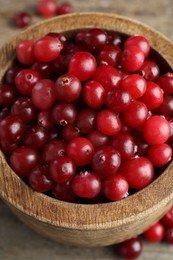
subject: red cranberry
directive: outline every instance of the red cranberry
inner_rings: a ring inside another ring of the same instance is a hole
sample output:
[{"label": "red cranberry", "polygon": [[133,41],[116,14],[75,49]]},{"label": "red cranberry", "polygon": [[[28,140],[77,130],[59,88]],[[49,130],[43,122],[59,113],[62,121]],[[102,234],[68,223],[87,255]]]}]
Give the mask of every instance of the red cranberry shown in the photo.
[{"label": "red cranberry", "polygon": [[26,131],[24,137],[24,141],[25,145],[26,145],[35,149],[41,149],[46,143],[48,139],[48,131],[44,128],[40,126],[36,125]]},{"label": "red cranberry", "polygon": [[106,198],[110,199],[111,200],[119,200],[124,198],[128,196],[128,187],[129,189],[128,183],[124,177],[121,175],[115,174],[110,176],[109,176],[102,181],[102,191]]},{"label": "red cranberry", "polygon": [[162,75],[158,78],[157,83],[163,90],[165,94],[173,94],[173,74],[172,72],[168,72]]},{"label": "red cranberry", "polygon": [[32,18],[31,20],[31,16],[28,12],[20,11],[22,12],[18,12],[14,17],[14,23],[17,27],[22,28],[26,27],[26,26],[30,25]]},{"label": "red cranberry", "polygon": [[123,69],[128,72],[135,72],[139,70],[143,64],[144,62],[144,54],[142,50],[138,47],[134,45],[130,46],[129,46],[124,49],[121,56],[121,64]]},{"label": "red cranberry", "polygon": [[32,65],[32,67],[31,68],[36,71],[41,75],[41,77],[45,79],[45,78],[48,79],[46,78],[51,78],[53,74],[52,69],[53,71],[53,66],[51,62],[47,63],[49,62],[35,61]]},{"label": "red cranberry", "polygon": [[50,109],[48,110],[43,110],[38,113],[38,125],[45,128],[46,129],[50,129],[54,127],[54,124],[51,119],[51,111]]},{"label": "red cranberry", "polygon": [[55,1],[56,0],[40,0],[38,4],[37,8],[39,15],[46,18],[51,17],[55,15],[57,10],[57,5]]},{"label": "red cranberry", "polygon": [[92,132],[96,129],[96,121],[97,111],[96,111],[92,109],[83,109],[78,112],[76,120],[76,124],[75,124],[77,128],[78,128],[80,132],[84,134],[88,134]]},{"label": "red cranberry", "polygon": [[76,126],[68,125],[66,126],[64,126],[62,130],[62,134],[64,139],[68,142],[69,142],[73,139],[77,137],[80,137],[81,136],[81,132],[80,131]]},{"label": "red cranberry", "polygon": [[10,108],[6,107],[4,107],[0,109],[0,122],[6,117],[10,115],[11,113]]},{"label": "red cranberry", "polygon": [[118,244],[118,251],[121,257],[122,257],[127,260],[130,260],[138,258],[141,254],[143,246],[142,241],[139,237],[135,237],[137,238],[132,238],[128,240],[122,242]]},{"label": "red cranberry", "polygon": [[142,133],[137,131],[135,131],[133,135],[135,143],[135,151],[136,155],[141,156],[147,157],[148,155],[149,144],[147,143],[146,142]]},{"label": "red cranberry", "polygon": [[147,81],[156,81],[159,76],[160,72],[159,68],[157,64],[154,60],[150,59],[146,59],[141,67],[139,71],[139,74],[144,77]]},{"label": "red cranberry", "polygon": [[7,141],[0,140],[0,146],[2,150],[6,155],[10,155],[13,151],[21,145],[20,142],[16,143],[11,143]]},{"label": "red cranberry", "polygon": [[168,163],[171,159],[172,157],[172,149],[169,145],[164,143],[165,144],[155,145],[150,147],[148,151],[148,158],[150,159],[154,166],[158,167],[162,167]]},{"label": "red cranberry", "polygon": [[162,218],[162,221],[164,225],[168,227],[173,228],[173,205],[166,213]]},{"label": "red cranberry", "polygon": [[69,181],[65,183],[57,183],[55,187],[53,188],[52,192],[54,197],[58,199],[63,201],[70,202],[74,201],[77,196],[76,195],[72,189],[71,184],[71,182]]},{"label": "red cranberry", "polygon": [[102,134],[99,130],[96,130],[87,135],[87,137],[92,143],[94,147],[95,148],[99,147],[103,145],[108,145],[110,140],[110,136]]},{"label": "red cranberry", "polygon": [[103,47],[99,53],[97,59],[99,65],[109,65],[115,67],[119,64],[120,59],[121,55],[121,50],[118,46],[114,45],[107,45]]},{"label": "red cranberry", "polygon": [[6,84],[13,85],[15,84],[15,78],[19,72],[24,68],[19,66],[14,66],[10,68],[9,68],[6,73],[5,76],[5,80]]},{"label": "red cranberry", "polygon": [[127,39],[124,44],[124,48],[129,47],[127,46],[132,46],[134,45],[139,47],[144,54],[145,59],[149,54],[150,52],[150,46],[148,41],[145,37],[138,35],[134,35],[136,36],[132,36]]},{"label": "red cranberry", "polygon": [[160,221],[153,224],[153,225],[149,227],[150,228],[146,230],[143,234],[144,238],[149,241],[152,242],[156,242],[160,241],[164,238],[165,234],[165,229],[162,223]]},{"label": "red cranberry", "polygon": [[59,15],[68,14],[73,12],[73,7],[71,3],[69,2],[63,2],[62,4],[58,6],[57,11],[57,15]]},{"label": "red cranberry", "polygon": [[87,171],[81,171],[73,178],[72,183],[72,189],[77,196],[85,198],[91,198],[96,197],[99,193],[101,189],[101,182],[99,178],[95,173]]},{"label": "red cranberry", "polygon": [[61,43],[63,47],[62,50],[63,51],[66,49],[67,45],[67,39],[63,34],[55,32],[51,32],[46,35],[49,36],[50,36],[58,39]]},{"label": "red cranberry", "polygon": [[112,44],[120,47],[122,46],[122,37],[117,33],[110,31],[107,33],[107,42],[108,44]]},{"label": "red cranberry", "polygon": [[169,228],[167,229],[166,230],[165,235],[165,239],[169,244],[173,244],[173,228]]},{"label": "red cranberry", "polygon": [[166,116],[167,117],[172,117],[173,113],[173,95],[164,95],[163,97],[163,101],[160,106],[157,107],[155,111],[157,114]]},{"label": "red cranberry", "polygon": [[17,45],[16,50],[16,56],[19,62],[24,65],[29,65],[34,64],[32,63],[36,60],[35,59],[33,51],[34,42],[31,40],[24,40],[22,41]]},{"label": "red cranberry", "polygon": [[13,86],[4,84],[3,84],[1,85],[0,86],[0,106],[6,107],[11,106],[16,99],[17,95],[17,91],[16,90]]}]

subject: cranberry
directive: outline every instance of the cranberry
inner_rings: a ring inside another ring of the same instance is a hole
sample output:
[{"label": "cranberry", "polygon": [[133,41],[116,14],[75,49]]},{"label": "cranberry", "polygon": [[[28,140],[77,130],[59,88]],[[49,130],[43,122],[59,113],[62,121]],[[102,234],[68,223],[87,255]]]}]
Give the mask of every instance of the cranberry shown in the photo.
[{"label": "cranberry", "polygon": [[66,147],[67,145],[65,141],[64,140],[60,140],[56,139],[58,140],[52,140],[45,145],[42,153],[42,159],[44,163],[50,163],[52,161],[57,159],[58,157],[65,156],[66,152]]},{"label": "cranberry", "polygon": [[79,129],[75,126],[71,125],[66,125],[68,126],[64,126],[62,130],[62,134],[64,139],[68,142],[69,142],[73,139],[77,137],[80,137],[81,135],[81,133]]},{"label": "cranberry", "polygon": [[38,4],[37,8],[39,15],[46,18],[51,17],[55,15],[57,10],[57,5],[55,1],[56,0],[40,0]]},{"label": "cranberry", "polygon": [[49,62],[35,61],[32,65],[32,67],[31,68],[36,71],[41,75],[41,77],[45,79],[45,78],[48,79],[46,78],[51,78],[53,74],[52,69],[53,71],[53,66],[51,62],[47,63]]},{"label": "cranberry", "polygon": [[113,136],[110,142],[113,148],[114,148],[119,152],[121,156],[121,160],[124,161],[129,159],[134,156],[135,148],[134,138],[128,133],[118,133],[117,135]]},{"label": "cranberry", "polygon": [[21,145],[20,142],[16,143],[15,141],[15,143],[11,143],[7,141],[0,140],[0,145],[2,150],[6,155],[10,155],[13,151]]},{"label": "cranberry", "polygon": [[37,59],[43,62],[49,62],[53,60],[58,57],[59,54],[63,47],[61,41],[56,38],[48,36],[45,36],[37,40],[34,44],[33,48],[34,54],[36,58]]},{"label": "cranberry", "polygon": [[134,237],[136,238],[132,238],[128,240],[122,242],[118,244],[118,251],[121,257],[122,257],[127,260],[130,260],[138,258],[141,254],[143,246],[142,241],[139,237]]},{"label": "cranberry", "polygon": [[169,228],[167,229],[166,230],[165,235],[165,239],[169,244],[173,244],[173,228]]},{"label": "cranberry", "polygon": [[54,105],[52,109],[51,116],[52,119],[54,124],[61,126],[71,125],[75,122],[77,114],[77,112],[75,106],[71,103],[59,102]]},{"label": "cranberry", "polygon": [[10,163],[12,168],[15,172],[18,175],[22,177],[27,176],[29,176],[30,172],[33,170],[36,165],[40,163],[40,155],[38,151],[32,148],[25,146],[23,146],[18,148],[13,151],[10,157]]},{"label": "cranberry", "polygon": [[159,76],[160,72],[159,68],[157,64],[154,60],[150,59],[146,59],[141,67],[139,71],[139,74],[144,77],[147,81],[156,81]]},{"label": "cranberry", "polygon": [[87,137],[92,143],[94,147],[95,148],[99,147],[103,145],[108,145],[110,140],[110,136],[102,134],[99,130],[96,130],[87,135]]},{"label": "cranberry", "polygon": [[5,80],[6,84],[13,85],[15,84],[15,78],[19,72],[24,68],[19,66],[14,66],[10,68],[9,68],[6,73],[5,76]]},{"label": "cranberry", "polygon": [[40,126],[36,125],[26,131],[24,137],[24,141],[25,145],[26,145],[35,149],[41,149],[46,143],[48,139],[48,131],[44,128]]},{"label": "cranberry", "polygon": [[146,106],[143,102],[135,100],[133,100],[127,107],[124,111],[123,113],[124,119],[127,124],[132,127],[137,127],[143,124],[146,120],[148,116],[148,110]]},{"label": "cranberry", "polygon": [[154,166],[159,167],[161,167],[165,165],[171,160],[172,156],[172,149],[169,145],[164,143],[164,144],[157,145],[151,146],[149,150],[148,151],[148,158],[150,159]]},{"label": "cranberry", "polygon": [[31,96],[32,102],[38,109],[45,110],[49,109],[53,105],[56,98],[55,86],[54,82],[48,79],[42,79],[36,83],[33,87],[32,89]]},{"label": "cranberry", "polygon": [[0,109],[0,122],[6,117],[10,115],[11,114],[10,109],[11,108],[6,107],[4,107]]},{"label": "cranberry", "polygon": [[122,37],[117,33],[110,31],[107,33],[107,42],[108,44],[112,44],[120,47],[122,46]]},{"label": "cranberry", "polygon": [[97,126],[98,128],[103,134],[108,135],[114,135],[121,131],[121,122],[119,118],[112,110],[108,109],[104,109],[100,111],[97,116]]},{"label": "cranberry", "polygon": [[68,73],[68,55],[62,54],[60,53],[58,57],[53,60],[51,64],[52,64],[53,69],[54,73],[58,76],[62,76],[60,75]]},{"label": "cranberry", "polygon": [[144,54],[142,50],[138,47],[134,45],[133,45],[126,47],[123,51],[121,57],[121,64],[123,69],[128,72],[135,72],[139,70],[143,64],[144,62]]},{"label": "cranberry", "polygon": [[19,116],[15,115],[10,115],[6,117],[0,122],[0,139],[5,142],[12,143],[17,143],[23,138],[24,132],[24,124],[22,120],[21,120]]},{"label": "cranberry", "polygon": [[126,179],[128,181],[129,187],[136,189],[142,189],[148,185],[152,180],[154,176],[154,169],[152,164],[150,160],[145,157],[133,157],[135,158],[130,158],[130,159],[122,163],[120,168],[119,169],[118,173],[123,175]]},{"label": "cranberry", "polygon": [[4,84],[3,84],[1,85],[0,86],[0,106],[8,107],[11,106],[16,99],[17,95],[17,91],[16,90],[13,86]]},{"label": "cranberry", "polygon": [[69,2],[62,2],[64,3],[60,3],[62,4],[58,6],[57,11],[57,15],[59,15],[68,14],[73,12],[73,7],[71,3]]},{"label": "cranberry", "polygon": [[64,157],[60,157],[55,160],[51,161],[49,168],[51,178],[56,182],[61,183],[63,183],[69,181],[74,177],[76,170],[75,164],[74,163],[69,157],[65,156]]},{"label": "cranberry", "polygon": [[98,109],[99,108],[104,104],[105,98],[105,94],[106,94],[105,90],[102,85],[98,82],[93,80],[89,80],[91,81],[86,82],[84,86],[83,87],[83,91],[82,93],[84,102],[89,106],[89,107]]},{"label": "cranberry", "polygon": [[121,158],[119,152],[111,146],[102,146],[98,148],[97,148],[93,156],[91,164],[94,171],[95,172],[98,174],[101,179],[105,179],[104,178],[114,174],[116,173],[119,167],[121,162]]},{"label": "cranberry", "polygon": [[130,37],[125,41],[124,45],[124,49],[125,48],[129,46],[133,46],[134,45],[139,47],[143,53],[145,58],[149,55],[150,51],[150,46],[148,40],[144,37],[139,35],[135,35]]},{"label": "cranberry", "polygon": [[146,80],[141,76],[137,74],[131,74],[124,78],[121,83],[121,87],[128,91],[132,97],[132,98],[136,99],[142,97],[146,91],[147,87]]},{"label": "cranberry", "polygon": [[130,103],[132,99],[130,94],[129,93],[129,92],[124,89],[120,88],[112,88],[106,93],[105,102],[106,106],[112,110],[116,113],[119,113],[124,111],[125,109]]},{"label": "cranberry", "polygon": [[53,182],[48,174],[48,167],[49,166],[40,164],[40,165],[35,166],[31,172],[30,172],[28,180],[31,187],[35,190],[39,192],[46,192],[52,189],[53,185]]},{"label": "cranberry", "polygon": [[142,133],[137,131],[136,130],[133,134],[135,142],[135,151],[136,155],[141,156],[147,157],[148,155],[149,144],[147,143],[146,142]]},{"label": "cranberry", "polygon": [[124,177],[121,175],[115,174],[110,176],[109,176],[102,181],[102,191],[106,198],[110,199],[111,200],[119,200],[124,198],[128,196],[128,187],[129,189],[128,183]]},{"label": "cranberry", "polygon": [[143,134],[145,139],[147,143],[153,145],[157,145],[162,144],[167,141],[170,135],[170,125],[168,121],[163,117],[161,116],[154,115],[147,119],[143,126]]},{"label": "cranberry", "polygon": [[105,89],[107,91],[114,87],[118,87],[120,84],[121,80],[121,76],[117,69],[111,66],[107,65],[100,65],[102,66],[98,66],[93,76],[93,80],[100,82],[100,83]]},{"label": "cranberry", "polygon": [[81,83],[77,77],[69,73],[67,74],[61,75],[57,80],[55,84],[55,88],[57,95],[57,99],[64,102],[72,102],[79,98],[81,93],[82,87]]},{"label": "cranberry", "polygon": [[54,127],[54,124],[52,120],[51,119],[51,109],[47,110],[43,110],[38,113],[38,125],[44,127],[46,129],[50,129]]},{"label": "cranberry", "polygon": [[71,182],[69,181],[65,183],[57,183],[55,187],[53,188],[52,192],[54,197],[58,199],[63,201],[70,202],[74,201],[77,196],[76,195],[72,189],[71,184]]},{"label": "cranberry", "polygon": [[84,134],[88,134],[95,130],[96,128],[96,120],[97,112],[95,110],[91,109],[83,109],[78,112],[76,120],[76,124],[75,124],[77,128],[78,128],[80,132]]},{"label": "cranberry", "polygon": [[46,35],[49,36],[56,38],[61,42],[62,46],[62,51],[66,51],[65,50],[67,46],[67,39],[63,34],[55,32],[51,32]]},{"label": "cranberry", "polygon": [[31,16],[28,12],[22,11],[17,13],[16,13],[14,17],[14,23],[17,27],[22,28],[26,27],[26,26],[30,25],[32,18],[31,20]]},{"label": "cranberry", "polygon": [[73,178],[72,183],[72,189],[77,196],[85,198],[91,198],[96,197],[99,193],[101,189],[101,182],[99,178],[95,173],[87,171],[81,171]]},{"label": "cranberry", "polygon": [[155,223],[146,230],[143,234],[144,238],[149,241],[152,242],[156,242],[160,241],[164,238],[165,234],[165,229],[163,225],[160,221],[159,221]]},{"label": "cranberry", "polygon": [[118,46],[114,45],[107,45],[103,47],[99,53],[97,59],[99,65],[109,65],[115,67],[119,64],[120,59],[121,55],[121,50]]},{"label": "cranberry", "polygon": [[164,225],[168,227],[173,228],[173,205],[166,213],[162,218],[162,221]]},{"label": "cranberry", "polygon": [[77,166],[82,166],[86,165],[90,163],[93,155],[94,153],[94,148],[92,144],[87,138],[81,137],[76,137],[69,142],[67,146],[67,154],[74,162]]},{"label": "cranberry", "polygon": [[165,94],[173,94],[173,74],[172,72],[168,72],[162,75],[158,78],[157,83],[163,90]]},{"label": "cranberry", "polygon": [[31,40],[24,40],[22,41],[17,45],[16,50],[16,56],[19,62],[24,65],[29,65],[34,64],[32,63],[36,60],[35,59],[33,51],[34,42]]},{"label": "cranberry", "polygon": [[21,118],[24,123],[31,123],[36,119],[37,115],[37,110],[32,103],[30,98],[26,97],[19,97],[13,104],[11,108],[11,112],[13,115],[17,115]]},{"label": "cranberry", "polygon": [[41,77],[39,73],[31,69],[22,69],[17,75],[15,79],[15,83],[17,88],[22,95],[30,95],[33,87],[41,78]]},{"label": "cranberry", "polygon": [[158,114],[163,115],[167,117],[172,117],[173,113],[173,96],[171,95],[164,95],[163,97],[163,101],[160,106],[157,107],[155,111]]},{"label": "cranberry", "polygon": [[94,75],[96,68],[96,60],[94,56],[91,53],[82,51],[78,51],[72,56],[69,62],[68,68],[70,73],[74,75],[81,81],[85,81],[89,79]]}]

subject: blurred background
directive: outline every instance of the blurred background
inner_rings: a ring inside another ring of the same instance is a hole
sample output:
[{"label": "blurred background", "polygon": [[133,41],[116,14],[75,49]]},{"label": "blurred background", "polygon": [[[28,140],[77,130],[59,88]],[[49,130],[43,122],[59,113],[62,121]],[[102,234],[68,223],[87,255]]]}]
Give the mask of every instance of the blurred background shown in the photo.
[{"label": "blurred background", "polygon": [[[104,260],[120,259],[116,254],[116,246],[112,246],[100,248],[79,248],[58,244],[41,237],[25,226],[13,215],[4,203],[0,199],[0,260],[45,260],[49,259],[54,260],[64,260],[68,259],[75,260]],[[69,1],[72,5],[75,12],[81,12],[94,11],[114,13],[126,16],[135,19],[153,27],[164,34],[172,40],[173,40],[173,0],[157,0],[147,1],[133,0],[129,1],[125,0],[75,0]],[[9,39],[21,31],[22,29],[15,26],[13,19],[16,13],[23,11],[30,12],[32,19],[31,25],[44,19],[43,17],[39,17],[36,11],[38,0],[0,0],[0,47]],[[172,260],[173,250],[173,244],[172,246],[162,242],[153,244],[145,242],[142,255],[138,258],[141,260],[145,259],[150,260],[154,259],[161,260]],[[61,4],[63,1],[56,0],[57,4]]]}]

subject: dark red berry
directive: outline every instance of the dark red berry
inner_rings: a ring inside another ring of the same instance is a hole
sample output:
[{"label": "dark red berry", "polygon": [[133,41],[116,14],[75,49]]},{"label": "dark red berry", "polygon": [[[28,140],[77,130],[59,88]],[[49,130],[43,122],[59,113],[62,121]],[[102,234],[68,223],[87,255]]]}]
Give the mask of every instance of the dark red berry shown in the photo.
[{"label": "dark red berry", "polygon": [[140,238],[141,237],[135,237],[137,238],[132,238],[128,240],[122,242],[118,244],[118,251],[121,257],[122,257],[127,260],[137,259],[141,254],[143,246],[142,241]]},{"label": "dark red berry", "polygon": [[74,201],[77,196],[76,195],[72,189],[71,184],[71,182],[69,181],[65,183],[57,183],[55,187],[53,188],[52,192],[54,197],[58,199],[63,201],[70,202]]},{"label": "dark red berry", "polygon": [[40,0],[38,4],[37,8],[39,15],[46,18],[51,17],[55,15],[57,11],[57,5],[55,1],[56,0]]},{"label": "dark red berry", "polygon": [[173,74],[172,72],[168,72],[162,75],[158,78],[157,83],[163,90],[165,94],[173,94]]},{"label": "dark red berry", "polygon": [[17,97],[17,91],[15,87],[11,85],[3,84],[1,85],[0,86],[0,106],[7,107],[11,106],[16,99]]},{"label": "dark red berry", "polygon": [[32,19],[30,14],[28,12],[22,11],[17,13],[16,14],[14,17],[14,23],[16,27],[23,28],[29,25],[30,25]]},{"label": "dark red berry", "polygon": [[160,70],[156,62],[152,59],[149,58],[145,60],[139,71],[139,74],[144,77],[147,81],[156,81],[158,79],[160,72]]},{"label": "dark red berry", "polygon": [[130,37],[125,41],[124,45],[124,49],[125,48],[129,46],[133,46],[134,45],[140,48],[143,53],[145,58],[149,55],[150,51],[150,46],[148,40],[144,37],[140,35],[135,35]]},{"label": "dark red berry", "polygon": [[25,40],[21,41],[17,46],[16,49],[16,56],[19,62],[24,65],[29,65],[34,64],[32,63],[36,60],[35,59],[33,51],[34,41],[30,40]]},{"label": "dark red berry", "polygon": [[144,54],[142,50],[138,47],[134,45],[130,45],[132,46],[125,47],[125,48],[122,53],[121,58],[121,64],[123,69],[128,72],[135,72],[139,70],[143,64],[144,62]]},{"label": "dark red berry", "polygon": [[155,223],[146,230],[143,234],[144,238],[149,241],[152,242],[156,242],[160,241],[164,238],[165,234],[165,229],[163,225],[160,221],[159,221]]}]

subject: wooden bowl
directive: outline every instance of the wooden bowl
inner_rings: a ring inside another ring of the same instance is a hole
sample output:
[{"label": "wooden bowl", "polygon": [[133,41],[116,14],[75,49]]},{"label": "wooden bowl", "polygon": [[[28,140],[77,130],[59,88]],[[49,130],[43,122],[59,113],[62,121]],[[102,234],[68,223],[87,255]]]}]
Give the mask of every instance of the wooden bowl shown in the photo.
[{"label": "wooden bowl", "polygon": [[[1,197],[5,202],[18,217],[21,220],[34,230],[47,237],[60,242],[80,246],[104,246],[119,242],[135,236],[141,233],[153,223],[163,216],[163,215],[173,203],[173,180],[172,176],[173,170],[173,162],[171,162],[164,172],[154,181],[147,187],[123,200],[104,204],[88,205],[63,202],[34,191],[23,182],[11,169],[7,163],[4,155],[0,152],[0,193]],[[54,31],[67,33],[85,28],[98,27],[131,35],[137,34],[145,36],[149,40],[151,47],[159,53],[171,68],[173,68],[173,44],[165,37],[158,32],[138,22],[119,16],[111,14],[95,13],[78,13],[54,18],[40,23],[29,28],[7,43],[0,51],[0,79],[2,80],[4,73],[10,66],[15,55],[15,46],[23,39],[36,39],[51,31]]]}]

